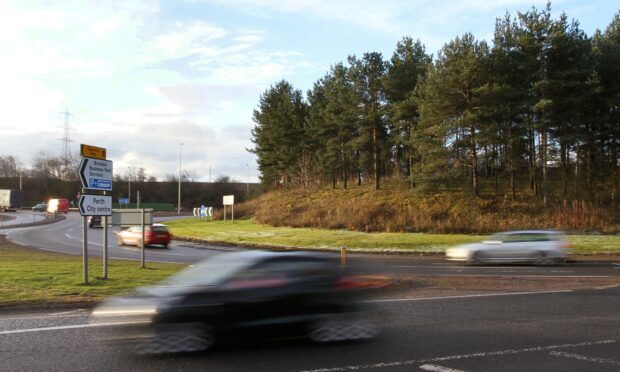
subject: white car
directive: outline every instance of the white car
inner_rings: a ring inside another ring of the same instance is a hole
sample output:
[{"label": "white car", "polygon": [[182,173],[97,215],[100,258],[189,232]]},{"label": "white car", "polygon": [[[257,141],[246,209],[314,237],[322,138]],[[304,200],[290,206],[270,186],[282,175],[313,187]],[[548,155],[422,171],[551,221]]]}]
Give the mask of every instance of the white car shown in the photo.
[{"label": "white car", "polygon": [[565,262],[568,256],[570,247],[564,234],[558,231],[529,230],[498,233],[482,243],[467,244],[451,248],[446,250],[446,258],[451,261],[459,261],[473,264],[496,263],[532,263],[536,265],[546,265]]}]

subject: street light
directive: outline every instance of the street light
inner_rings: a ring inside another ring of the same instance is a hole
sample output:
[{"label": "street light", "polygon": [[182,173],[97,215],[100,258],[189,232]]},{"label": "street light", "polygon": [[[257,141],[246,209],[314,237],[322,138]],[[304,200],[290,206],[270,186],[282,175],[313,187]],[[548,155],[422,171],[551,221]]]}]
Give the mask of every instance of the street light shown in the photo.
[{"label": "street light", "polygon": [[182,147],[184,144],[185,143],[180,143],[179,148],[179,170],[178,197],[178,201],[177,214],[180,214],[181,204],[181,171],[182,173],[181,166],[181,153]]}]

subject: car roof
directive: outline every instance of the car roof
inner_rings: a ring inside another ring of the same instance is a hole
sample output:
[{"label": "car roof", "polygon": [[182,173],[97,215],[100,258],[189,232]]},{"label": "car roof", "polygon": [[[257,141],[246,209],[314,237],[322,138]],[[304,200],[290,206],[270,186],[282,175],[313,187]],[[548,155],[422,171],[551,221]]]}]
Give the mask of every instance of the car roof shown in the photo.
[{"label": "car roof", "polygon": [[561,231],[553,230],[516,230],[514,231],[506,231],[498,233],[499,234],[525,234],[523,233],[534,234],[562,234],[562,232]]},{"label": "car roof", "polygon": [[332,259],[336,256],[334,254],[302,251],[289,251],[285,252],[254,250],[246,250],[240,251],[222,253],[222,255],[226,255],[231,258],[238,258],[241,260],[248,260],[259,261],[274,258],[286,257],[289,258],[303,258],[326,259]]}]

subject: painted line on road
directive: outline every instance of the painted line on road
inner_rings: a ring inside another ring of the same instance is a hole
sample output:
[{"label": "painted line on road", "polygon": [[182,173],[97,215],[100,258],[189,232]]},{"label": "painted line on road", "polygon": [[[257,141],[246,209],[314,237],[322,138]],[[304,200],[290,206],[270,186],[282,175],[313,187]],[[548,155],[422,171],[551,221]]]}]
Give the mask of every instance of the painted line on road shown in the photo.
[{"label": "painted line on road", "polygon": [[425,364],[418,367],[421,369],[426,371],[445,372],[466,372],[464,371],[450,368],[436,365],[429,364]]},{"label": "painted line on road", "polygon": [[363,365],[352,365],[341,367],[306,370],[300,372],[332,372],[347,371],[365,369],[372,369],[413,365],[423,364],[423,363],[465,359],[495,356],[511,355],[523,353],[545,351],[567,348],[583,347],[588,346],[602,345],[616,343],[616,340],[602,340],[598,341],[589,341],[577,343],[542,346],[520,349],[513,349],[498,351],[485,352],[430,358],[426,359],[385,362]]},{"label": "painted line on road", "polygon": [[[72,237],[72,236],[67,233],[63,234],[68,238],[75,241],[81,242],[83,241],[81,237],[79,238]],[[103,246],[103,244],[101,243],[92,242],[88,242],[88,245],[92,245]]]},{"label": "painted line on road", "polygon": [[603,286],[599,287],[596,287],[594,288],[600,290],[613,288],[618,287],[620,286],[620,284],[614,284],[612,285]]},{"label": "painted line on road", "polygon": [[25,329],[5,331],[0,331],[0,335],[27,333],[49,331],[65,330],[72,329],[76,329],[91,328],[113,326],[123,325],[142,324],[150,323],[150,321],[143,321],[137,322],[138,321],[134,322],[99,323],[95,324],[83,324],[63,326],[59,326],[38,328]]},{"label": "painted line on road", "polygon": [[505,292],[495,293],[479,294],[467,295],[445,296],[431,297],[409,298],[392,299],[374,300],[362,301],[369,303],[396,302],[419,301],[438,300],[451,299],[474,298],[482,297],[505,296],[532,295],[540,294],[563,293],[573,292],[573,290],[557,290],[553,291],[547,291],[525,292]]},{"label": "painted line on road", "polygon": [[[420,268],[443,269],[447,268],[454,269],[506,269],[506,266],[453,266],[455,265],[449,266],[445,266],[437,267],[421,265],[395,265],[391,267],[400,268]],[[511,267],[511,269],[523,269],[532,271],[532,270],[536,271],[536,268],[528,267]],[[537,270],[543,270],[542,268]]]},{"label": "painted line on road", "polygon": [[34,248],[40,250],[52,252],[59,253],[74,255],[81,256],[81,253],[77,253],[68,251],[57,250],[45,248]]},{"label": "painted line on road", "polygon": [[[153,263],[153,262],[157,263],[178,264],[186,264],[186,263],[175,261],[169,261],[151,260],[147,259],[146,258],[145,263],[149,263],[149,262]],[[129,261],[135,261],[137,262],[142,260],[139,258],[127,258],[115,257],[111,256],[110,259],[115,259]]]},{"label": "painted line on road", "polygon": [[563,357],[580,360],[584,361],[593,362],[604,364],[609,364],[617,366],[620,366],[620,361],[618,361],[611,359],[591,357],[583,355],[563,352],[551,351],[550,355],[554,356]]},{"label": "painted line on road", "polygon": [[182,254],[173,253],[169,253],[159,252],[150,251],[151,254],[165,255],[172,256],[186,256]]},{"label": "painted line on road", "polygon": [[83,313],[81,314],[47,314],[44,316],[37,316],[33,315],[31,316],[13,317],[3,318],[5,317],[0,318],[0,322],[6,321],[25,320],[30,320],[35,319],[40,320],[55,319],[64,318],[85,317],[89,317],[89,313]]},{"label": "painted line on road", "polygon": [[524,278],[522,277],[529,278],[607,278],[610,276],[604,275],[515,275],[483,274],[437,274],[437,276],[456,276],[479,277],[517,277]]}]

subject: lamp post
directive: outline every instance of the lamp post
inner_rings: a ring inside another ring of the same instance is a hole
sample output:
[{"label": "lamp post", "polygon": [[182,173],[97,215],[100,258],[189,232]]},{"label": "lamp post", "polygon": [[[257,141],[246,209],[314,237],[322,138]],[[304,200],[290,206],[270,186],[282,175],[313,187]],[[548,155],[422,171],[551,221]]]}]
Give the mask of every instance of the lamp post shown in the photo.
[{"label": "lamp post", "polygon": [[249,164],[246,164],[247,170],[247,174],[246,191],[246,200],[249,196]]},{"label": "lamp post", "polygon": [[181,176],[182,172],[181,167],[181,159],[182,147],[185,143],[180,143],[179,148],[179,172],[178,195],[178,199],[177,214],[180,214],[181,204]]}]

